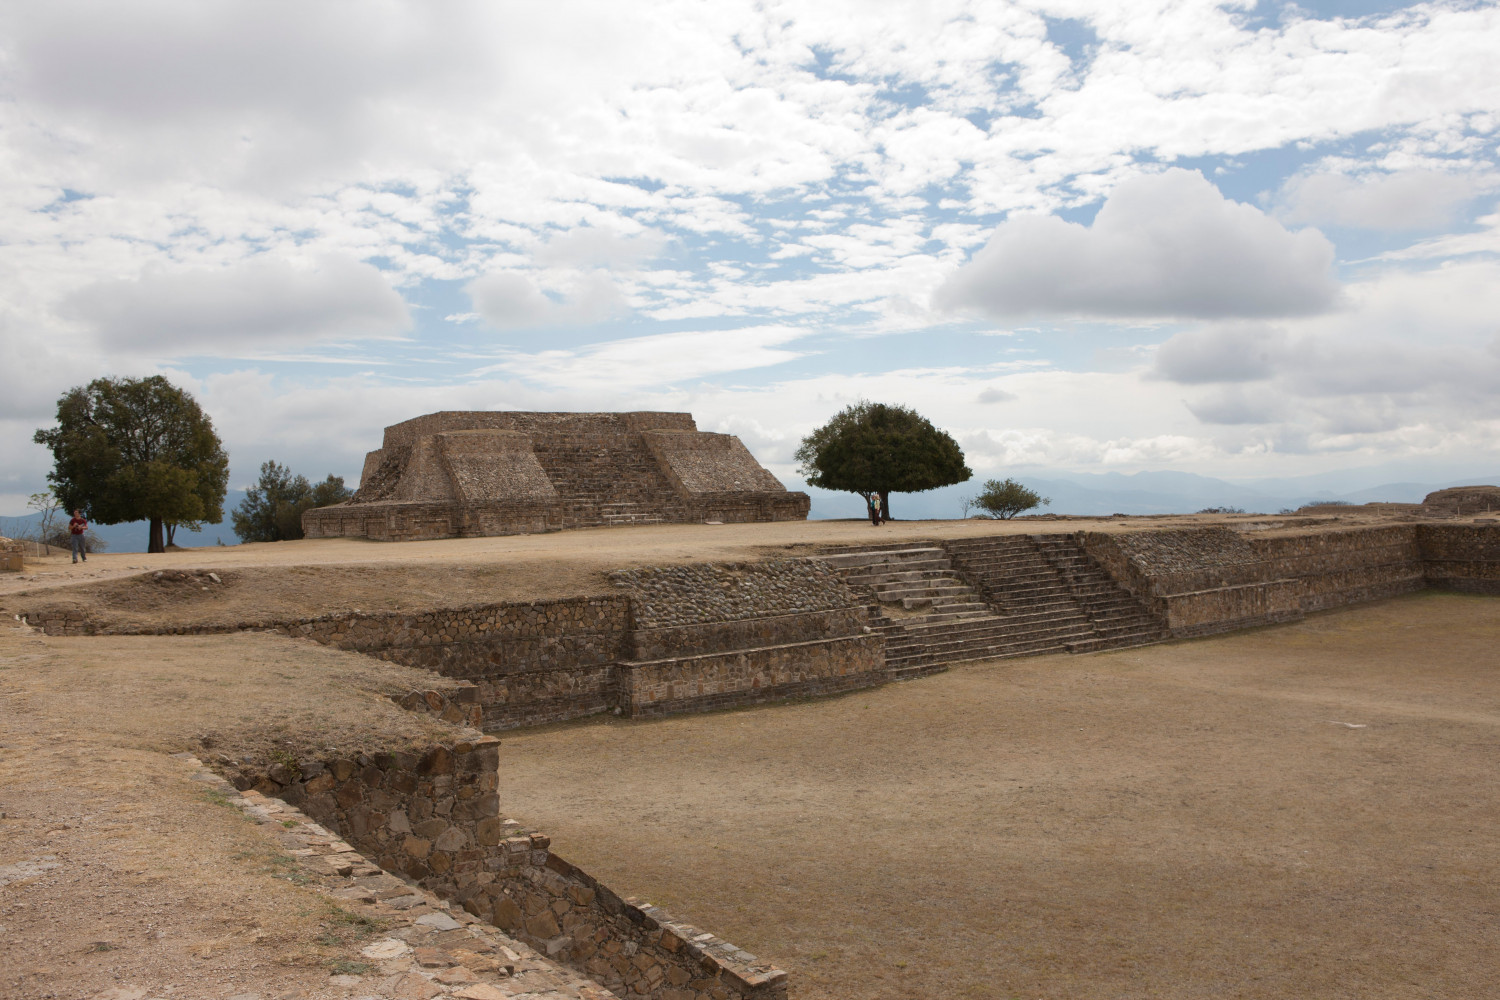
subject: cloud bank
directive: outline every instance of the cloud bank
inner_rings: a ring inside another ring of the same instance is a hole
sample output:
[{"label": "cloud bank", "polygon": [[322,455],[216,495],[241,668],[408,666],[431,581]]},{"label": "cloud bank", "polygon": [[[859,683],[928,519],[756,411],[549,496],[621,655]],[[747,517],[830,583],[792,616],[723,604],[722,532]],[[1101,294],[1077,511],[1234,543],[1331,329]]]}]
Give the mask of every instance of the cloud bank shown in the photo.
[{"label": "cloud bank", "polygon": [[1141,175],[1121,183],[1108,197],[1089,227],[1052,216],[1017,216],[1000,225],[987,244],[935,293],[937,307],[1004,320],[1037,315],[1098,317],[1199,318],[1288,316],[1321,311],[1334,303],[1338,287],[1331,274],[1334,246],[1317,230],[1291,231],[1253,206],[1230,201],[1198,172],[1174,168],[1157,175]]},{"label": "cloud bank", "polygon": [[101,282],[83,287],[66,299],[60,314],[96,331],[105,347],[127,351],[206,352],[235,354],[267,347],[332,339],[374,339],[394,336],[410,328],[410,317],[405,303],[378,269],[347,256],[329,256],[303,269],[280,259],[254,258],[214,271],[150,268],[134,280]]}]

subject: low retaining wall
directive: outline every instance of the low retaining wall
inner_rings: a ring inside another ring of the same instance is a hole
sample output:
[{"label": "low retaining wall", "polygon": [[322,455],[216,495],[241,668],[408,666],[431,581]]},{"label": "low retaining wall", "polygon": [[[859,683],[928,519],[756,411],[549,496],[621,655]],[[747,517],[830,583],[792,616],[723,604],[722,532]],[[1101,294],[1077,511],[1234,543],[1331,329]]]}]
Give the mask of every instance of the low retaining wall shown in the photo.
[{"label": "low retaining wall", "polygon": [[355,849],[384,867],[452,901],[621,995],[663,1000],[781,1000],[787,996],[787,973],[692,926],[674,921],[659,909],[622,898],[550,850],[550,839],[501,818],[498,790],[500,767],[497,738],[485,737],[430,747],[425,753],[388,753],[277,765],[254,781],[245,774],[235,776],[235,785],[282,798],[340,834]]},{"label": "low retaining wall", "polygon": [[1247,584],[1165,596],[1160,601],[1162,613],[1173,637],[1182,638],[1204,636],[1237,629],[1299,620],[1303,614],[1300,604],[1301,583],[1294,580],[1278,580],[1261,584]]},{"label": "low retaining wall", "polygon": [[1174,636],[1187,637],[1297,619],[1305,613],[1412,592],[1429,585],[1486,593],[1500,593],[1500,528],[1483,525],[1391,525],[1277,537],[1245,537],[1227,528],[1173,529],[1125,534],[1080,533],[1085,548],[1111,575],[1168,624]]},{"label": "low retaining wall", "polygon": [[633,717],[707,710],[788,698],[830,695],[869,687],[886,681],[883,638],[872,634],[732,651],[620,664],[620,682],[623,699]]}]

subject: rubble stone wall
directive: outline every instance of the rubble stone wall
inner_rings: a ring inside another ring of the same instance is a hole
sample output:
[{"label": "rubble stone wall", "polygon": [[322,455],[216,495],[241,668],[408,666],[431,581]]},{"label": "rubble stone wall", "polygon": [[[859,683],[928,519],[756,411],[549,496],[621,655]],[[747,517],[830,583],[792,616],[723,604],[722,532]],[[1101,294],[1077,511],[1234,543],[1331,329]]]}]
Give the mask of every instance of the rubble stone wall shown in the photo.
[{"label": "rubble stone wall", "polygon": [[610,573],[610,581],[631,595],[635,628],[650,629],[771,617],[781,615],[837,610],[861,604],[857,597],[824,561],[816,559],[780,559],[757,562],[713,563],[644,567]]},{"label": "rubble stone wall", "polygon": [[1488,594],[1500,594],[1500,525],[1421,525],[1416,528],[1418,542],[1422,555],[1425,577],[1430,585],[1447,589]]},{"label": "rubble stone wall", "polygon": [[618,994],[660,1000],[783,1000],[787,995],[786,973],[701,930],[674,920],[657,908],[622,898],[550,850],[550,839],[502,818],[498,789],[502,772],[497,738],[481,737],[432,747],[421,753],[389,753],[275,764],[255,781],[241,774],[235,784],[281,798],[339,833],[349,845],[387,870],[457,903],[552,958],[577,969]]},{"label": "rubble stone wall", "polygon": [[1267,578],[1293,578],[1301,583],[1300,607],[1305,613],[1412,592],[1425,586],[1424,567],[1415,526],[1389,526],[1295,536],[1251,539],[1251,547]]},{"label": "rubble stone wall", "polygon": [[1430,584],[1500,594],[1500,531],[1489,526],[1441,525],[1393,525],[1272,537],[1244,536],[1227,528],[1173,529],[1122,534],[1082,533],[1086,549],[1110,574],[1167,623],[1175,636],[1189,636],[1296,619],[1305,613],[1412,592]]},{"label": "rubble stone wall", "polygon": [[714,494],[730,494],[754,491],[779,491],[785,488],[769,471],[760,466],[738,438],[731,435],[705,432],[688,433],[678,430],[653,429],[642,433],[645,444],[674,485],[685,497],[694,498]]},{"label": "rubble stone wall", "polygon": [[861,634],[866,625],[864,609],[849,607],[822,611],[657,628],[638,628],[631,633],[629,660],[653,660],[815,640],[829,637]]},{"label": "rubble stone wall", "polygon": [[621,692],[632,718],[690,711],[703,711],[795,697],[823,696],[857,690],[886,682],[887,677],[882,637],[862,634],[813,641],[621,664]]},{"label": "rubble stone wall", "polygon": [[1175,638],[1197,637],[1245,628],[1295,621],[1303,616],[1300,600],[1302,587],[1298,580],[1279,580],[1266,583],[1246,584],[1167,596],[1160,599],[1167,626]]}]

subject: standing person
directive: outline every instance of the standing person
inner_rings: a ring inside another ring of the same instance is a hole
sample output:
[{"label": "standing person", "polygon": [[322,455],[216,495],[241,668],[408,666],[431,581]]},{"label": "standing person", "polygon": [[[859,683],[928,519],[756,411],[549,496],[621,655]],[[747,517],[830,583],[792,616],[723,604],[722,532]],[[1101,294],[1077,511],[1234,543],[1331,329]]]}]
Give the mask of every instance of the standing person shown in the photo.
[{"label": "standing person", "polygon": [[85,533],[88,528],[88,522],[83,517],[79,509],[74,509],[69,525],[72,554],[72,561],[75,565],[80,559],[80,556],[86,563],[87,559],[85,541]]},{"label": "standing person", "polygon": [[873,526],[878,526],[881,522],[881,507],[880,494],[871,492],[868,502],[869,515]]}]

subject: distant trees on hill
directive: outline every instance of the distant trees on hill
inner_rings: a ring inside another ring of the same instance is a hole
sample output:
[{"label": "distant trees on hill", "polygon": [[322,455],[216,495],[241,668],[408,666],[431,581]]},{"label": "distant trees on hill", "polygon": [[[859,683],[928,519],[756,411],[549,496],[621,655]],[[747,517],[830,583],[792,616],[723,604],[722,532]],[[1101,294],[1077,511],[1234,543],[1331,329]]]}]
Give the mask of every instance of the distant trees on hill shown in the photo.
[{"label": "distant trees on hill", "polygon": [[304,537],[301,519],[305,510],[341,503],[351,498],[354,492],[346,487],[342,477],[330,475],[320,483],[312,484],[302,475],[293,475],[289,469],[272,460],[262,464],[259,479],[231,514],[233,530],[243,542],[261,542],[300,539]]}]

